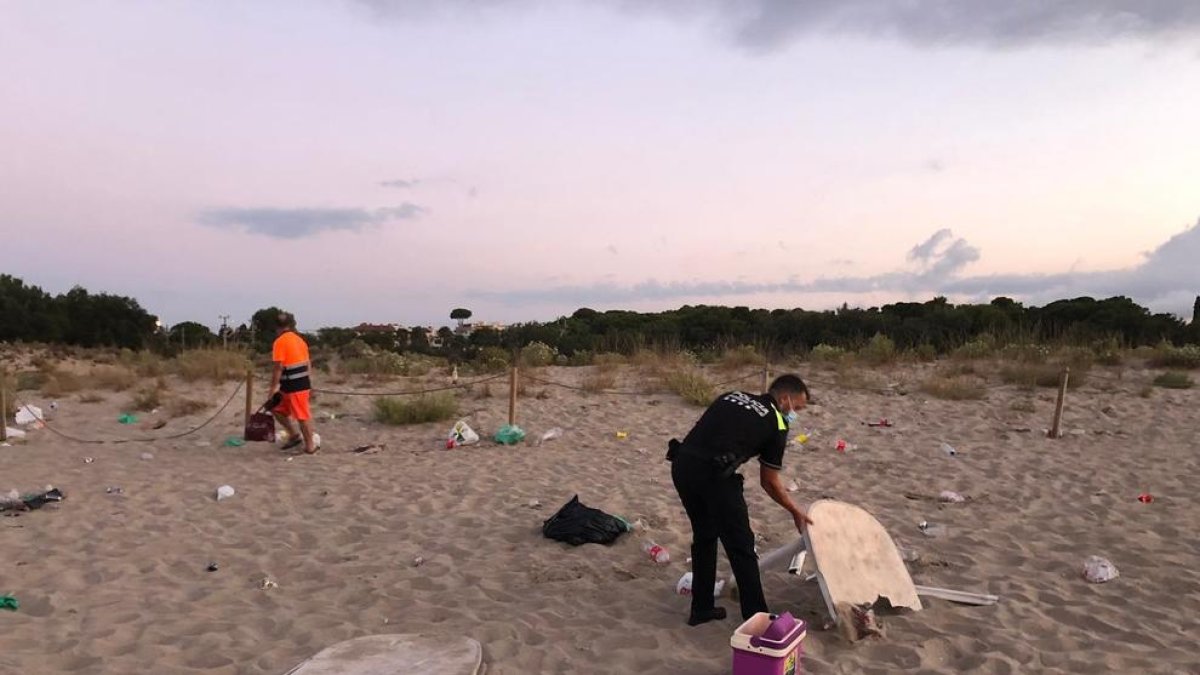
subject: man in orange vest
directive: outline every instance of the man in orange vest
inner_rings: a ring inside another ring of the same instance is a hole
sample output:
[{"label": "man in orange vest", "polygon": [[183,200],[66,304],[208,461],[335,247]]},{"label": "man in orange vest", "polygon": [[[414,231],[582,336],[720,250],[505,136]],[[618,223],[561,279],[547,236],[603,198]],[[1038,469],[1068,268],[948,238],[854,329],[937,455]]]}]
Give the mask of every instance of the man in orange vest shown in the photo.
[{"label": "man in orange vest", "polygon": [[[276,320],[277,337],[273,344],[273,355],[274,367],[270,392],[272,397],[280,393],[281,401],[272,411],[276,419],[287,431],[290,439],[282,448],[289,449],[296,447],[303,441],[306,453],[313,454],[319,449],[314,440],[309,401],[311,386],[309,349],[302,337],[296,332],[294,315],[281,311]],[[300,434],[292,423],[293,418],[299,423]]]}]

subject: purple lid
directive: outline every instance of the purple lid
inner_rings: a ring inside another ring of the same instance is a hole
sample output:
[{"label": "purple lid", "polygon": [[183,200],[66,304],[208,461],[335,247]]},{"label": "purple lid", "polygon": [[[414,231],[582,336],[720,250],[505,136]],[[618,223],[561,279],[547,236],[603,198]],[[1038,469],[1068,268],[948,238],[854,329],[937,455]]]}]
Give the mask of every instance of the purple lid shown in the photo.
[{"label": "purple lid", "polygon": [[796,619],[790,612],[786,612],[773,619],[771,623],[761,636],[754,636],[750,638],[751,645],[756,647],[777,649],[793,641],[797,635],[805,630],[804,622]]}]

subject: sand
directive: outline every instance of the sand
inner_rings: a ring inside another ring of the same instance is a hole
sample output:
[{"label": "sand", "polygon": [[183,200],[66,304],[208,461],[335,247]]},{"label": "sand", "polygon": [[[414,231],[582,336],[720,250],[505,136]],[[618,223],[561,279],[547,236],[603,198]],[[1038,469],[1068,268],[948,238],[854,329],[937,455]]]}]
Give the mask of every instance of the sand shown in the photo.
[{"label": "sand", "polygon": [[[616,397],[530,384],[517,412],[531,439],[558,425],[565,435],[544,445],[443,447],[448,422],[395,429],[370,422],[368,397],[319,396],[315,406],[325,446],[320,455],[290,458],[268,443],[223,448],[222,440],[241,431],[241,398],[209,428],[180,440],[86,446],[34,429],[25,443],[0,448],[0,491],[55,485],[68,494],[62,505],[1,519],[3,551],[0,591],[18,596],[20,611],[0,613],[0,673],[281,673],[330,644],[366,634],[412,632],[471,636],[483,644],[487,673],[728,673],[733,619],[693,628],[684,625],[688,600],[673,593],[676,580],[687,568],[689,529],[662,458],[667,439],[685,433],[699,412],[668,393]],[[910,567],[917,584],[998,594],[996,607],[968,607],[928,598],[924,612],[884,618],[887,637],[849,645],[823,624],[819,591],[780,570],[764,575],[772,610],[789,610],[813,624],[805,643],[804,669],[813,673],[1197,672],[1200,595],[1198,392],[1155,390],[1149,399],[1137,395],[1152,373],[1110,369],[1069,395],[1062,440],[1044,439],[1054,406],[1053,391],[997,387],[985,401],[932,401],[914,388],[905,395],[814,385],[818,403],[802,413],[800,425],[816,432],[807,445],[789,445],[786,470],[804,503],[826,496],[856,503],[873,512],[898,540],[921,554]],[[611,546],[570,547],[541,537],[541,522],[576,492],[585,503],[648,524],[648,533],[673,556],[660,567],[641,552],[639,536],[626,536]],[[152,414],[133,428],[116,424],[129,393],[107,393],[104,401],[83,404],[76,393],[60,399],[54,427],[81,436],[112,438],[182,431],[212,413],[215,406],[151,431]],[[753,523],[763,552],[795,538],[791,519],[757,488],[753,472],[746,488]],[[504,382],[491,387],[493,396],[462,395],[462,415],[487,439],[507,418]],[[1114,561],[1122,576],[1106,585],[1088,584],[1080,575],[1083,560],[1094,553]],[[235,384],[203,385],[193,395],[219,405]],[[542,378],[579,384],[588,369],[548,368]],[[928,366],[911,366],[877,376],[882,381],[914,382]],[[943,505],[923,499],[949,488],[973,498],[965,504]],[[923,519],[946,526],[945,537],[925,538],[915,526]],[[222,483],[236,487],[235,497],[218,503],[213,494]],[[351,454],[350,447],[385,442],[378,454]],[[620,386],[640,387],[632,368],[621,374]],[[839,436],[856,446],[843,455],[832,448]],[[886,430],[863,425],[882,416],[895,423]],[[1010,404],[1032,400],[1033,412],[1015,412]],[[958,448],[955,458],[939,452],[942,440]],[[1145,490],[1155,497],[1149,505],[1135,500]],[[820,382],[834,375],[800,370]]]}]

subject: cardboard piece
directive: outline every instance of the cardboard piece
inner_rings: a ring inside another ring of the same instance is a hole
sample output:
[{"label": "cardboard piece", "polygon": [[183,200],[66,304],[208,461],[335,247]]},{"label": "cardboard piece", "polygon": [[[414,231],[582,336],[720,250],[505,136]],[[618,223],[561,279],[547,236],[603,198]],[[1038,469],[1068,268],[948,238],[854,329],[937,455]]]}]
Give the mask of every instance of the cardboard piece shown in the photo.
[{"label": "cardboard piece", "polygon": [[892,539],[880,523],[866,511],[857,506],[832,500],[819,500],[809,508],[808,513],[815,525],[806,528],[805,542],[817,569],[817,577],[830,617],[839,617],[838,607],[872,605],[880,598],[886,598],[893,607],[902,607],[917,611],[923,607],[910,575]]}]

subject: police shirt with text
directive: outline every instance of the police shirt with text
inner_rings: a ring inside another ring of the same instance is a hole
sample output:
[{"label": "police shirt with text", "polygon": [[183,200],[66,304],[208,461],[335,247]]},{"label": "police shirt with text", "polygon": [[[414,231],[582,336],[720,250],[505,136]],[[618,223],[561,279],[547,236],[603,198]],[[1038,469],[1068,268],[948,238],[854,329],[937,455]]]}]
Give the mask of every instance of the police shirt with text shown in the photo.
[{"label": "police shirt with text", "polygon": [[709,406],[683,441],[683,445],[714,458],[729,452],[736,454],[739,465],[757,456],[761,465],[781,471],[787,439],[787,425],[774,400],[769,394],[753,395],[738,391],[731,391],[720,396]]}]

